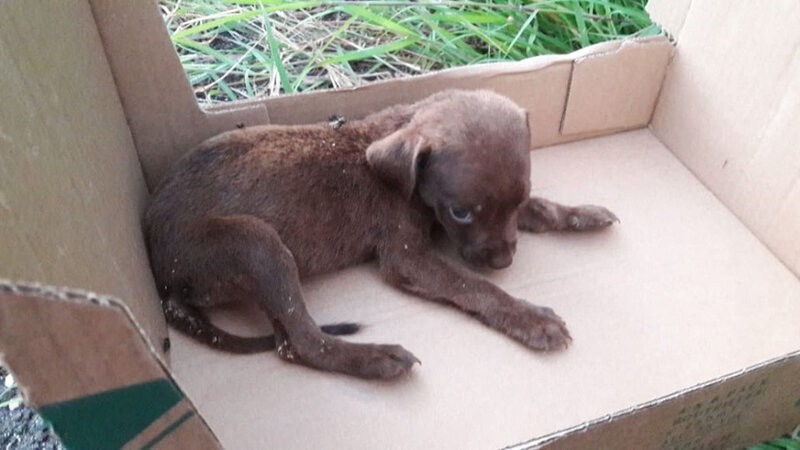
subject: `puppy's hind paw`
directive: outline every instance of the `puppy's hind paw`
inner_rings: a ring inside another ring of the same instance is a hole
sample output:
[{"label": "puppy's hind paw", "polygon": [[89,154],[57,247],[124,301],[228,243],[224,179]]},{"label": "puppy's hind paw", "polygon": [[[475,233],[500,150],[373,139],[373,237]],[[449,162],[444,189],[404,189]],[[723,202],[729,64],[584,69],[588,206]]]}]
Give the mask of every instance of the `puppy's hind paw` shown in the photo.
[{"label": "puppy's hind paw", "polygon": [[596,230],[608,227],[615,222],[620,222],[619,218],[613,213],[607,209],[601,206],[591,205],[580,205],[582,206],[573,207],[566,219],[567,229],[575,231],[587,231]]},{"label": "puppy's hind paw", "polygon": [[415,363],[421,364],[421,361],[411,353],[398,345],[371,345],[358,360],[356,371],[356,375],[367,378],[389,379],[398,377],[409,372]]},{"label": "puppy's hind paw", "polygon": [[373,379],[391,379],[399,377],[409,372],[415,363],[421,363],[413,354],[398,345],[385,345],[349,343],[332,338],[324,338],[317,349],[301,356],[301,362],[323,370],[342,373],[360,378]]}]

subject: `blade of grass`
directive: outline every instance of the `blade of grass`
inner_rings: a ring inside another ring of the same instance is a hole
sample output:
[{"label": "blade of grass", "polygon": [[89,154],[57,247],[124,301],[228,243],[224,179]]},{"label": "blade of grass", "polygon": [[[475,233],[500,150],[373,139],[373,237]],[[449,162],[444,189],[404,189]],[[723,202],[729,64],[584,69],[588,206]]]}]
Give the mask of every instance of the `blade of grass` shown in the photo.
[{"label": "blade of grass", "polygon": [[218,61],[222,63],[232,65],[235,61],[224,54],[206,45],[202,44],[186,39],[176,39],[172,41],[177,45],[185,47],[208,55],[214,57]]},{"label": "blade of grass", "polygon": [[248,68],[244,73],[244,78],[243,78],[245,89],[247,93],[247,98],[251,98],[255,97],[255,92],[252,85],[250,78],[251,78],[251,72]]},{"label": "blade of grass", "polygon": [[390,31],[404,36],[420,38],[418,34],[412,30],[394,21],[379,15],[360,6],[344,6],[336,8],[352,16],[358,17],[366,22],[372,23],[385,30]]},{"label": "blade of grass", "polygon": [[587,35],[587,31],[586,22],[584,16],[584,11],[577,2],[573,2],[573,11],[577,27],[578,36],[580,44],[583,47],[590,45],[589,39]]},{"label": "blade of grass", "polygon": [[409,37],[401,40],[381,45],[367,49],[358,50],[342,54],[341,55],[329,58],[321,62],[319,66],[323,66],[362,59],[379,55],[404,48],[417,42],[417,39]]},{"label": "blade of grass", "polygon": [[232,101],[238,99],[238,97],[230,88],[224,80],[220,79],[219,79],[217,84],[219,87],[221,91],[223,91],[230,101]]},{"label": "blade of grass", "polygon": [[217,30],[229,24],[236,24],[248,20],[261,14],[261,12],[257,10],[250,11],[247,11],[237,14],[230,15],[219,19],[209,21],[175,32],[172,36],[173,41],[182,38],[202,33],[202,32],[210,30]]},{"label": "blade of grass", "polygon": [[[438,23],[425,16],[420,16],[419,19],[433,31],[440,34],[444,39],[443,41],[446,46],[452,45],[458,48],[465,56],[467,55],[472,58],[479,57],[479,53],[475,51],[472,47],[466,44],[463,37],[457,37],[445,28],[439,26]],[[460,60],[466,61],[467,59],[462,56]]]},{"label": "blade of grass", "polygon": [[432,16],[445,22],[451,21],[460,22],[466,22],[477,25],[478,24],[505,24],[507,21],[507,16],[500,14],[491,14],[481,11],[464,11],[450,10],[454,15],[446,14],[435,14]]},{"label": "blade of grass", "polygon": [[789,450],[800,450],[800,441],[795,440],[787,438],[780,438],[768,442],[771,445],[781,447],[782,449]]},{"label": "blade of grass", "polygon": [[273,35],[271,24],[269,17],[264,12],[264,25],[267,35],[270,53],[272,58],[272,62],[279,75],[281,85],[286,93],[293,93],[292,85],[281,59],[278,44]]},{"label": "blade of grass", "polygon": [[504,51],[506,50],[503,45],[485,32],[485,31],[466,20],[459,14],[453,11],[447,12],[446,10],[445,14],[450,16],[450,19],[456,20],[458,22],[475,35],[475,37],[483,41],[491,47]]},{"label": "blade of grass", "polygon": [[352,25],[357,20],[357,16],[351,16],[335,31],[330,36],[330,37],[325,44],[316,50],[300,73],[295,79],[293,83],[293,90],[296,91],[305,78],[312,69],[317,66],[316,61],[323,52]]},{"label": "blade of grass", "polygon": [[[537,15],[537,11],[530,14],[520,27],[520,28],[510,43],[508,47],[510,49],[515,47],[517,42],[523,34],[531,24]],[[509,52],[504,52],[504,57],[507,57]]]}]

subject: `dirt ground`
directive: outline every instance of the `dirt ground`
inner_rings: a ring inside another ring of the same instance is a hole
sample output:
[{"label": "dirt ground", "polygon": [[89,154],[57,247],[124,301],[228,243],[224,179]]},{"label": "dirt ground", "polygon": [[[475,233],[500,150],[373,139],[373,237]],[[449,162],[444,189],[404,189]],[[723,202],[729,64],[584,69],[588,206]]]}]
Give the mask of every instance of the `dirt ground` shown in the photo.
[{"label": "dirt ground", "polygon": [[[23,449],[28,450],[63,450],[64,448],[58,439],[45,423],[41,417],[25,405],[21,404],[13,410],[6,406],[0,408],[0,449],[7,450]],[[0,396],[0,403],[4,402],[17,394],[15,389]],[[2,386],[8,374],[4,368],[0,366],[0,386]]]}]

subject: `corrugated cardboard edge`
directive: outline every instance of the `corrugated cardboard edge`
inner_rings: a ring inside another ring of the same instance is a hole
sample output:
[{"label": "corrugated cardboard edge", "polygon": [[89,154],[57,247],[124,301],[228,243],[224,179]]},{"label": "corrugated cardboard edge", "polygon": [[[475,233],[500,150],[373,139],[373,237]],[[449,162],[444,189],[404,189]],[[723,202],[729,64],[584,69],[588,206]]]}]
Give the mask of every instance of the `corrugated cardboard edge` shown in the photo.
[{"label": "corrugated cardboard edge", "polygon": [[[714,379],[639,405],[620,411],[556,432],[521,443],[506,447],[506,450],[523,450],[547,448],[552,444],[558,444],[560,440],[582,434],[596,431],[605,426],[640,413],[658,408],[672,402],[679,402],[694,394],[699,394],[711,388],[724,386],[729,383],[738,381],[747,376],[755,374],[760,371],[771,371],[787,363],[800,363],[800,350],[798,350]],[[796,392],[798,396],[794,405],[798,410],[798,420],[800,420],[800,392]],[[743,445],[751,442],[740,442],[733,445]],[[728,447],[730,443],[725,443],[722,447]],[[783,432],[790,431],[787,427]],[[768,433],[765,438],[771,437]],[[686,444],[684,441],[678,444]]]},{"label": "corrugated cardboard edge", "polygon": [[[132,371],[156,376],[150,383],[165,379],[169,381],[167,388],[179,392],[181,397],[175,406],[151,423],[130,442],[157,445],[161,448],[184,448],[188,442],[196,448],[221,448],[221,444],[189,398],[183,392],[164,361],[145,336],[144,331],[126,304],[122,300],[88,291],[0,279],[0,297],[39,300],[73,306],[77,305],[112,310],[134,329],[139,341],[121,344],[138,346],[140,355],[147,363],[147,367],[133,367]],[[94,389],[90,387],[76,397],[67,399],[43,399],[32,385],[42,385],[41,379],[31,384],[30,379],[42,375],[40,364],[47,364],[51,360],[34,362],[38,370],[33,370],[29,362],[21,372],[15,368],[14,357],[23,357],[11,351],[6,354],[0,346],[0,360],[11,364],[7,367],[14,373],[25,400],[34,407],[45,410],[49,407],[72,403],[130,387],[124,380],[115,388],[108,390],[109,385],[121,380],[103,380],[104,385]],[[69,377],[85,375],[86,384],[92,384],[93,374],[84,374],[73,370],[63,374],[63,383],[69,382]],[[37,328],[35,324],[25,323],[25,327],[30,327],[32,335],[51,337]],[[4,341],[4,336],[0,329],[0,344],[19,351],[19,346]],[[60,367],[45,371],[49,373],[58,373],[66,368]],[[14,320],[16,314],[9,312],[5,320]],[[71,424],[77,423],[75,417],[66,417]],[[88,320],[87,327],[95,325]],[[8,353],[14,356],[7,361]],[[132,383],[136,386],[149,383]],[[0,314],[5,309],[0,304]],[[119,346],[120,342],[108,343]],[[187,421],[195,416],[197,420]],[[82,426],[92,428],[83,422]],[[116,430],[105,430],[112,433]],[[186,424],[191,426],[180,427]]]},{"label": "corrugated cardboard edge", "polygon": [[634,129],[646,126],[650,121],[674,47],[665,34],[650,38],[625,40],[616,48],[610,51],[590,54],[573,60],[566,105],[561,124],[561,134],[566,136],[598,131]]}]

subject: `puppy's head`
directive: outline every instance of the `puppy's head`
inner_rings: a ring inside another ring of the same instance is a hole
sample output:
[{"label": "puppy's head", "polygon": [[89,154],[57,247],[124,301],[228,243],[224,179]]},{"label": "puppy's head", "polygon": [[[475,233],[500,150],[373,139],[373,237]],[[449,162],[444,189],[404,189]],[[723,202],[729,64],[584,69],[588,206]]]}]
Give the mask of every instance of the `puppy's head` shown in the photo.
[{"label": "puppy's head", "polygon": [[517,219],[518,208],[528,199],[530,167],[529,148],[530,136],[525,111],[503,96],[487,91],[444,91],[411,106],[415,112],[407,124],[367,148],[367,158],[370,165],[379,175],[398,187],[408,199],[417,193],[426,205],[430,207],[450,238],[458,247],[460,255],[471,264],[499,269],[511,264],[516,247]]}]

